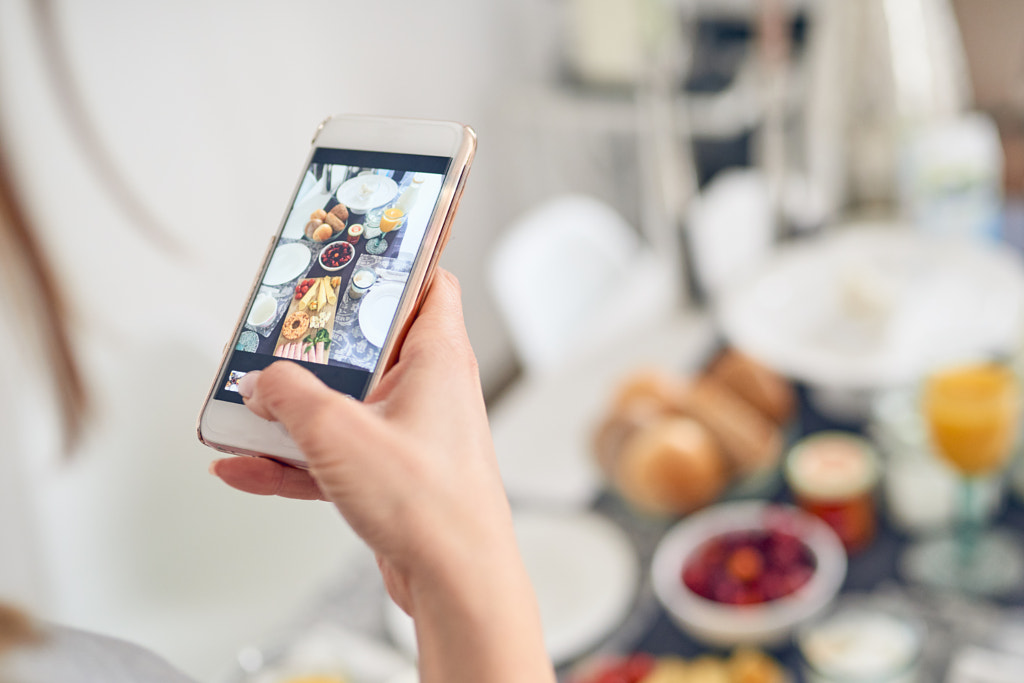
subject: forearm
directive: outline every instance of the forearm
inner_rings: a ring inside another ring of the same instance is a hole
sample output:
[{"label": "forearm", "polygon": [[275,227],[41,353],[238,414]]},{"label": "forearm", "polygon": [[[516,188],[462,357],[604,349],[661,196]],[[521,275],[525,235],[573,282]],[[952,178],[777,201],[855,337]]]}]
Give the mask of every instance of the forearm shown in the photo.
[{"label": "forearm", "polygon": [[525,682],[554,683],[555,676],[545,650],[540,619],[534,592],[518,554],[488,553],[487,557],[430,580],[410,585],[419,651],[421,682],[426,683],[520,683]]}]

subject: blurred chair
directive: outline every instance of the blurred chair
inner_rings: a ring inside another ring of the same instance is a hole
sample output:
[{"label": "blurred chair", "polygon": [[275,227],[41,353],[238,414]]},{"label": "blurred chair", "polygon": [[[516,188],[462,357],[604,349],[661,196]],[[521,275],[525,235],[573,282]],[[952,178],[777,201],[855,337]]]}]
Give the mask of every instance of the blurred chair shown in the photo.
[{"label": "blurred chair", "polygon": [[632,337],[671,314],[680,298],[667,255],[657,255],[615,211],[598,200],[582,195],[567,195],[546,202],[514,223],[499,241],[492,260],[491,285],[501,313],[509,329],[513,344],[527,374],[547,374],[572,360],[612,349],[617,345],[626,354]]}]

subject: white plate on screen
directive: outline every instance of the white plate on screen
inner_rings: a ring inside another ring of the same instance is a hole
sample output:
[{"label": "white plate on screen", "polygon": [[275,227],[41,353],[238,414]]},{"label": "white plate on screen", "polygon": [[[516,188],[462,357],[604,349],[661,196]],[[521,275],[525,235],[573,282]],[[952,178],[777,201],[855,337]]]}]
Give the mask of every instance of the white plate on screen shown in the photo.
[{"label": "white plate on screen", "polygon": [[384,205],[396,196],[398,189],[394,180],[386,176],[370,174],[356,176],[344,182],[337,190],[337,199],[351,211],[358,213],[364,213],[369,210]]},{"label": "white plate on screen", "polygon": [[[312,183],[308,190],[297,199],[293,208],[289,215],[281,236],[290,239],[301,239],[304,235],[305,226],[310,220],[311,214],[317,210],[325,207],[333,194],[326,185],[326,173],[322,178]],[[307,173],[308,178],[313,177]]]},{"label": "white plate on screen", "polygon": [[305,272],[311,260],[311,251],[301,243],[289,243],[278,246],[273,255],[263,280],[263,284],[270,286],[276,286],[289,282]]},{"label": "white plate on screen", "polygon": [[359,324],[365,338],[372,344],[378,348],[382,347],[396,312],[404,290],[404,283],[394,282],[383,282],[373,287],[370,292],[365,295],[359,309],[358,316]]},{"label": "white plate on screen", "polygon": [[[597,645],[625,620],[633,606],[640,576],[639,563],[631,542],[620,528],[602,516],[589,512],[558,513],[520,510],[514,513],[515,530],[520,550],[539,603],[546,648],[555,665],[566,663]],[[385,610],[388,631],[398,646],[412,656],[416,653],[415,633],[412,620],[388,599]]]},{"label": "white plate on screen", "polygon": [[911,383],[935,366],[968,357],[1013,352],[1024,320],[1024,273],[1018,257],[1007,249],[933,235],[898,225],[861,224],[831,231],[820,238],[782,248],[749,277],[726,291],[717,310],[724,332],[733,344],[779,371],[819,387],[850,390],[872,390]]}]

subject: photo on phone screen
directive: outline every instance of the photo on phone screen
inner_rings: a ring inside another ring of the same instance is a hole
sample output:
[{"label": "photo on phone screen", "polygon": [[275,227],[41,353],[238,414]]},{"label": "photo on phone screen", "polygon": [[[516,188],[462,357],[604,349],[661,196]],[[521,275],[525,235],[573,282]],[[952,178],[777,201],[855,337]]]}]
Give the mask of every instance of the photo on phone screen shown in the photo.
[{"label": "photo on phone screen", "polygon": [[282,358],[301,363],[334,389],[361,398],[378,363],[413,266],[421,258],[430,258],[421,248],[451,160],[446,157],[317,148],[312,157],[243,322],[213,398],[242,404],[236,382],[247,372],[259,370]]}]

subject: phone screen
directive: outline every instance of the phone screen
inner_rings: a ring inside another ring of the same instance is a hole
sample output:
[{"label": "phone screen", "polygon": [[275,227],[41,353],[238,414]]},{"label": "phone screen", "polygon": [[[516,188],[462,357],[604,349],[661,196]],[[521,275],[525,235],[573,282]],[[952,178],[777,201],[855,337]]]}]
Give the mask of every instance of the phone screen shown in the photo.
[{"label": "phone screen", "polygon": [[415,262],[431,255],[422,253],[423,238],[434,212],[451,159],[447,157],[317,148],[305,173],[236,339],[214,399],[242,404],[236,385],[239,378],[283,358],[302,364],[335,389],[361,399],[379,360]]}]

